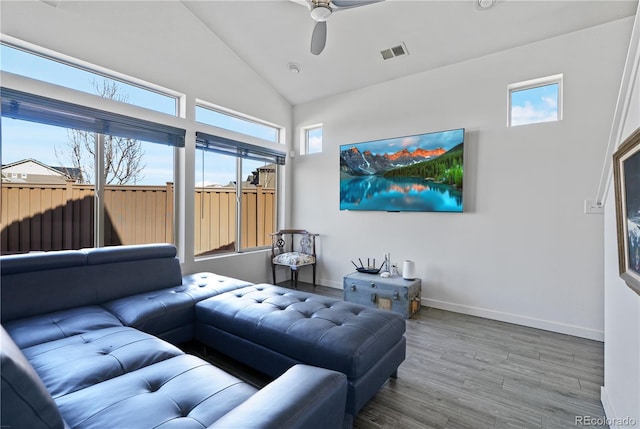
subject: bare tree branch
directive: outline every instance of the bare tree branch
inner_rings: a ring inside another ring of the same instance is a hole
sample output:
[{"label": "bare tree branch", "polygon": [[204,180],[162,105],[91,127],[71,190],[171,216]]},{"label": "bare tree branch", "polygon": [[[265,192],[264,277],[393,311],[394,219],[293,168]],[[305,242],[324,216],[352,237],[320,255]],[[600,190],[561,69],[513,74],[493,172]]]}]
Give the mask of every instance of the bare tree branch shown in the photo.
[{"label": "bare tree branch", "polygon": [[[104,144],[104,171],[106,184],[113,184],[120,185],[132,183],[136,183],[144,178],[143,171],[146,166],[142,161],[144,151],[140,142],[136,139],[105,135]],[[68,141],[64,148],[55,148],[56,156],[59,160],[64,157],[75,168],[79,169],[81,183],[90,183],[95,167],[95,154],[96,134],[79,130],[67,130]],[[93,80],[92,85],[96,94],[102,97],[122,102],[127,102],[128,94],[122,92],[116,82],[103,79],[99,81]]]}]

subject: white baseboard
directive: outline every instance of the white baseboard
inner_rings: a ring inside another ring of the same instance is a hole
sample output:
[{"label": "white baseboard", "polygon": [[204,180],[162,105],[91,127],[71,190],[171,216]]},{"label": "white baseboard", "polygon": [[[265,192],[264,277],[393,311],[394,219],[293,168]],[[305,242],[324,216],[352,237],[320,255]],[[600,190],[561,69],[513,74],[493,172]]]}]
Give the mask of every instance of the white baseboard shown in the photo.
[{"label": "white baseboard", "polygon": [[343,290],[343,285],[342,281],[335,281],[323,279],[320,283],[319,281],[318,284],[322,284],[324,286]]},{"label": "white baseboard", "polygon": [[640,429],[640,421],[637,417],[619,416],[614,409],[611,399],[605,386],[601,386],[601,400],[607,421],[605,422],[609,425],[610,429]]},{"label": "white baseboard", "polygon": [[[608,419],[612,419],[615,418],[616,414],[615,413],[607,392],[606,388],[603,386],[601,388],[601,403],[602,403],[605,414]],[[614,427],[610,426],[610,429],[615,429]]]},{"label": "white baseboard", "polygon": [[469,306],[431,299],[423,298],[421,302],[423,306],[431,307],[495,320],[541,329],[603,342],[605,332],[588,328],[557,322],[540,319],[514,314],[481,308]]},{"label": "white baseboard", "polygon": [[[604,342],[604,332],[579,326],[514,314],[470,306],[432,299],[422,298],[421,302],[422,306],[432,307],[464,314],[526,326],[574,336]],[[321,279],[316,284],[338,289],[343,289],[342,281],[335,281],[327,279]]]}]

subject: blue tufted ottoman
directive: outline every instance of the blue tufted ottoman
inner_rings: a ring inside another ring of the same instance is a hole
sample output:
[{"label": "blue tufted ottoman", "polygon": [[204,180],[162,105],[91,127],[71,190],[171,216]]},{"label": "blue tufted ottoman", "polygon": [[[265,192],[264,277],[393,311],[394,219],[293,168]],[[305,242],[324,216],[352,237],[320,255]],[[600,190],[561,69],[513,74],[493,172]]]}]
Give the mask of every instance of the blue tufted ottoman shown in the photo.
[{"label": "blue tufted ottoman", "polygon": [[298,362],[339,371],[347,375],[349,384],[346,408],[347,413],[354,416],[379,389],[389,377],[397,375],[397,368],[404,361],[406,348],[405,331],[405,320],[398,314],[370,308],[340,300],[266,284],[259,284],[227,292],[199,302],[196,307],[195,337],[202,343],[270,376],[277,377]]}]

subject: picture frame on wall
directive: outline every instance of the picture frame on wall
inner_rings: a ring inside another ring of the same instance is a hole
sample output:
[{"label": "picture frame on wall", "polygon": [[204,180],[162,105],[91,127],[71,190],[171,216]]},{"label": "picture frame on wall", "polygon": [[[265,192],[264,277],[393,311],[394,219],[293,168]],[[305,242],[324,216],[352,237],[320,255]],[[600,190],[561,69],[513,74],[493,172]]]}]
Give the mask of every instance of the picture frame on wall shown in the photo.
[{"label": "picture frame on wall", "polygon": [[640,295],[640,128],[638,128],[620,145],[613,155],[613,161],[616,213],[617,237],[620,275],[631,289]]}]

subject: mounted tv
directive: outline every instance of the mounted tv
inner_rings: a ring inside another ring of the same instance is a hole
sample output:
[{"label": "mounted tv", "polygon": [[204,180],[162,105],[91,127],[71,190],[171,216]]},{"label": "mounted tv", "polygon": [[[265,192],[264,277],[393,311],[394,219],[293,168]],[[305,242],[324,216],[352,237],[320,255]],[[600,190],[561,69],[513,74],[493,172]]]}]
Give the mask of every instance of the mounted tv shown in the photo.
[{"label": "mounted tv", "polygon": [[438,212],[463,212],[464,129],[449,130],[345,145],[340,145],[340,210]]}]

